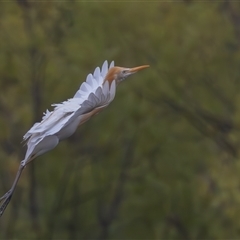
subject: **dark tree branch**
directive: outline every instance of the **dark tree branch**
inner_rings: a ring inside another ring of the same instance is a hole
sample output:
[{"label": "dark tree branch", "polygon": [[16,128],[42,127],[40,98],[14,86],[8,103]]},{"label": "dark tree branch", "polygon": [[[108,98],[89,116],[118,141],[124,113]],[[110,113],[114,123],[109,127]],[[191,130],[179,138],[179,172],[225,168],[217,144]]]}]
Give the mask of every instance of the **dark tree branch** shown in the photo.
[{"label": "dark tree branch", "polygon": [[[238,152],[236,148],[233,143],[229,140],[225,133],[229,131],[230,128],[231,130],[233,126],[234,125],[229,122],[224,122],[220,120],[219,121],[217,117],[206,117],[203,113],[199,114],[199,109],[196,113],[196,111],[192,111],[183,106],[182,106],[176,102],[172,99],[167,98],[163,98],[162,101],[179,113],[192,125],[201,132],[205,136],[210,138],[215,141],[222,151],[223,150],[224,150],[232,155],[232,156],[237,157]],[[214,119],[215,121],[212,120]]]},{"label": "dark tree branch", "polygon": [[127,175],[126,173],[132,161],[133,156],[133,144],[128,141],[126,145],[126,151],[124,155],[124,159],[120,174],[116,186],[114,195],[108,209],[105,204],[100,201],[98,201],[98,218],[101,229],[101,231],[98,239],[108,239],[109,235],[109,229],[114,220],[116,219],[119,208],[124,197],[124,187],[127,180]]},{"label": "dark tree branch", "polygon": [[188,232],[186,228],[181,220],[178,216],[179,215],[173,214],[172,214],[168,216],[167,215],[166,220],[167,224],[176,229],[182,237],[182,239],[188,240],[189,239],[190,239]]},{"label": "dark tree branch", "polygon": [[240,17],[239,10],[236,5],[239,3],[236,1],[226,0],[222,3],[221,8],[221,10],[226,13],[229,17],[229,18],[233,24],[235,31],[236,36],[239,41],[240,39]]},{"label": "dark tree branch", "polygon": [[217,116],[204,110],[199,107],[188,107],[183,104],[178,103],[177,101],[163,93],[161,93],[161,97],[157,100],[153,98],[153,97],[149,95],[145,96],[145,99],[147,99],[159,108],[160,107],[159,103],[164,104],[169,107],[181,116],[182,116],[193,126],[203,135],[213,140],[219,147],[219,149],[223,150],[227,152],[234,157],[237,157],[238,151],[236,147],[230,140],[227,135],[230,131],[235,130],[240,128],[234,124],[232,120],[227,117]]},{"label": "dark tree branch", "polygon": [[[33,123],[39,120],[41,116],[42,90],[42,85],[43,77],[42,73],[45,69],[45,64],[46,60],[44,56],[38,49],[34,42],[35,38],[36,38],[34,30],[34,20],[32,16],[31,11],[33,11],[32,5],[29,1],[25,0],[17,0],[17,2],[21,8],[23,13],[24,23],[26,33],[29,39],[32,41],[29,50],[30,77],[31,84],[32,104],[33,119]],[[29,209],[30,215],[32,219],[32,225],[35,230],[39,229],[38,215],[39,217],[36,189],[37,191],[37,185],[35,173],[35,168],[34,163],[29,165],[29,171],[30,177],[29,181],[30,185],[29,192],[29,204],[30,202]]]}]

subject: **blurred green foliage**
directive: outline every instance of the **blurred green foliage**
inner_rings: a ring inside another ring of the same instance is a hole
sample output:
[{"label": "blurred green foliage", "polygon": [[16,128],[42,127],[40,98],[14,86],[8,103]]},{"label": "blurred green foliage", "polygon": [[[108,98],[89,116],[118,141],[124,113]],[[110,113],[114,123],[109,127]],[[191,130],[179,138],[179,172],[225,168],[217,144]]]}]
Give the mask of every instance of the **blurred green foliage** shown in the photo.
[{"label": "blurred green foliage", "polygon": [[35,121],[40,121],[43,111],[53,103],[58,103],[72,96],[89,73],[106,60],[115,60],[116,65],[131,67],[143,64],[151,64],[150,68],[128,79],[120,85],[114,102],[104,111],[79,128],[75,134],[52,151],[40,157],[26,168],[11,202],[0,222],[0,239],[227,239],[240,238],[240,180],[239,146],[240,96],[240,4],[229,0],[204,3],[195,0],[167,2],[82,2],[72,0],[67,2],[21,0],[1,3],[0,15],[0,191],[3,195],[12,184],[20,160],[24,157],[25,149],[21,145],[22,137]]}]

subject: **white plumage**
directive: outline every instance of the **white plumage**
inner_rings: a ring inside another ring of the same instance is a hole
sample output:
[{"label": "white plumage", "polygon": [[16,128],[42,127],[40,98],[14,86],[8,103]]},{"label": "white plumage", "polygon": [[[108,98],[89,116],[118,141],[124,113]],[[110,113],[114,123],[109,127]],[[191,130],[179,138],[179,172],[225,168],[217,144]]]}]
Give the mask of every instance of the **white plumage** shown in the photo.
[{"label": "white plumage", "polygon": [[[24,160],[25,164],[34,158],[52,149],[62,140],[73,134],[76,130],[79,124],[81,124],[83,118],[85,122],[85,115],[98,108],[104,108],[114,99],[116,90],[116,82],[113,80],[110,87],[108,81],[103,83],[105,77],[109,69],[115,65],[113,61],[108,68],[108,62],[105,61],[102,67],[102,71],[98,66],[95,70],[94,73],[87,76],[86,82],[83,82],[73,98],[58,104],[53,104],[54,108],[51,112],[47,110],[43,117],[41,122],[35,123],[29,131],[25,134],[23,138],[27,143],[28,148]],[[90,113],[89,119],[91,117]]]}]

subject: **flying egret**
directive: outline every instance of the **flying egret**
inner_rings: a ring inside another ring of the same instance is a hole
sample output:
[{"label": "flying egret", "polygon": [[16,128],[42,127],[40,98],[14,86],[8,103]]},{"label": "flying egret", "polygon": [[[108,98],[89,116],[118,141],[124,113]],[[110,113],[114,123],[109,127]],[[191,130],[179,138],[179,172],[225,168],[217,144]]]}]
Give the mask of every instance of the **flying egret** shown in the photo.
[{"label": "flying egret", "polygon": [[53,104],[54,108],[53,111],[47,111],[45,112],[41,122],[35,123],[29,131],[23,136],[23,140],[27,142],[27,149],[24,160],[20,162],[19,168],[11,189],[3,196],[0,199],[1,204],[0,209],[0,217],[3,214],[7,206],[10,201],[17,184],[22,172],[26,165],[38,156],[56,147],[60,141],[72,135],[76,131],[77,127],[89,120],[93,116],[97,114],[109,105],[114,100],[117,85],[127,77],[145,68],[149,67],[149,65],[145,65],[132,68],[126,68],[114,66],[114,62],[111,62],[108,68],[108,63],[106,60],[102,66],[101,71],[98,66],[93,73],[88,75],[85,82],[83,82],[73,98],[68,99],[68,100],[58,104]]}]

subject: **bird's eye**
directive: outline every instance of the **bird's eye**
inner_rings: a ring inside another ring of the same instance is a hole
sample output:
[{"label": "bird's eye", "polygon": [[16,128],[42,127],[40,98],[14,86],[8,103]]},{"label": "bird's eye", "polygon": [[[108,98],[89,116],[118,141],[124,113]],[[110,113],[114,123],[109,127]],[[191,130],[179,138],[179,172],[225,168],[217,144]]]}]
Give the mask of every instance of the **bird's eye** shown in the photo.
[{"label": "bird's eye", "polygon": [[127,73],[127,70],[123,70],[122,73],[125,74]]}]

